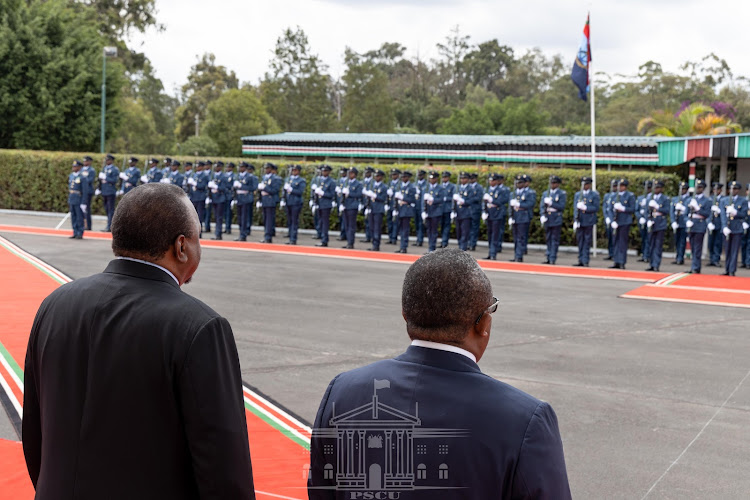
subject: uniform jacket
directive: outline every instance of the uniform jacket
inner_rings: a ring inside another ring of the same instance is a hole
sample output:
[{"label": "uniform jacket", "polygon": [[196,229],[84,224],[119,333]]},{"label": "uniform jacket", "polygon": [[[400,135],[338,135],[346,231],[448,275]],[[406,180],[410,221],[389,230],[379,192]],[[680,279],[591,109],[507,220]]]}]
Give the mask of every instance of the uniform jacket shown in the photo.
[{"label": "uniform jacket", "polygon": [[443,188],[444,194],[443,213],[450,213],[452,210],[452,199],[453,195],[456,191],[456,184],[450,183],[441,183],[441,187]]},{"label": "uniform jacket", "polygon": [[613,192],[609,192],[604,195],[603,200],[602,207],[603,217],[613,220],[613,210],[612,205],[615,203],[612,200],[614,194]]},{"label": "uniform jacket", "polygon": [[119,168],[113,164],[109,165],[105,165],[102,170],[105,175],[105,179],[101,179],[100,188],[102,196],[108,196],[115,195],[117,191],[117,183],[119,179]]},{"label": "uniform jacket", "polygon": [[78,173],[70,172],[68,179],[68,184],[69,192],[68,203],[75,205],[88,204],[88,197],[90,193],[87,179],[83,177],[79,171]]},{"label": "uniform jacket", "polygon": [[[744,232],[744,229],[742,223],[746,221],[748,209],[748,203],[747,199],[741,196],[733,196],[726,196],[722,199],[721,212],[722,230],[725,226],[729,228],[732,234],[740,234]],[[729,216],[726,212],[726,207],[732,205],[737,211],[737,215],[733,216]]]},{"label": "uniform jacket", "polygon": [[[280,192],[283,183],[281,178],[277,175],[273,174],[265,175],[260,183],[265,185],[262,189],[258,187],[261,192],[261,199],[262,207],[275,207],[280,199]],[[263,190],[268,194],[262,195]]]},{"label": "uniform jacket", "polygon": [[361,182],[358,179],[348,180],[343,184],[342,188],[349,188],[349,194],[346,196],[342,192],[344,209],[348,210],[352,209],[357,210],[362,202],[362,191],[363,187]]},{"label": "uniform jacket", "polygon": [[153,499],[254,498],[239,359],[230,324],[204,303],[182,292],[174,279],[158,268],[133,261],[112,260],[104,272],[63,285],[43,301],[32,327],[25,361],[23,443],[27,467],[39,500],[63,498]]},{"label": "uniform jacket", "polygon": [[79,172],[82,177],[87,181],[88,185],[88,196],[93,196],[95,190],[94,183],[97,179],[97,174],[95,170],[92,166],[83,166]]},{"label": "uniform jacket", "polygon": [[[388,185],[394,194],[400,189],[401,184],[401,180],[397,179],[395,180],[391,180]],[[392,196],[391,195],[390,204],[390,208],[391,210],[396,209],[396,202],[397,200]]]},{"label": "uniform jacket", "polygon": [[257,189],[258,181],[257,177],[249,171],[239,173],[237,179],[241,185],[236,191],[237,197],[237,204],[241,206],[248,204],[252,204],[254,201],[254,193]]},{"label": "uniform jacket", "polygon": [[[676,196],[671,199],[672,203],[670,213],[670,220],[673,222],[677,222],[680,228],[685,228],[689,213],[688,203],[690,202],[691,197],[689,193],[688,194]],[[686,209],[683,213],[678,215],[675,206],[678,202],[682,202]]]},{"label": "uniform jacket", "polygon": [[170,172],[169,181],[170,179],[171,184],[175,185],[181,188],[183,188],[183,187],[185,180],[185,176],[179,170],[175,170],[177,171]]},{"label": "uniform jacket", "polygon": [[[709,219],[709,223],[713,223],[716,231],[720,231],[722,224],[721,213],[715,213],[712,209],[711,218]],[[723,196],[719,195],[711,195],[709,197],[711,201],[711,205],[721,208]]]},{"label": "uniform jacket", "polygon": [[[553,195],[550,195],[550,190],[545,190],[540,200],[539,211],[540,209],[540,214],[545,214],[548,219],[546,223],[546,227],[553,227],[562,226],[563,221],[562,216],[566,203],[567,197],[567,193],[559,188],[558,188]],[[549,196],[552,198],[552,204],[548,206],[544,202],[544,198]]]},{"label": "uniform jacket", "polygon": [[323,177],[321,176],[319,180],[318,187],[325,193],[318,198],[318,205],[320,209],[331,209],[336,202],[336,182],[329,177]]},{"label": "uniform jacket", "polygon": [[484,194],[484,188],[480,184],[475,182],[469,184],[473,192],[471,199],[471,208],[472,216],[476,216],[482,212],[482,202]]},{"label": "uniform jacket", "polygon": [[699,196],[695,195],[695,200],[699,206],[699,210],[691,210],[690,215],[690,219],[693,223],[693,226],[689,230],[690,233],[706,233],[708,221],[711,215],[711,199],[704,194]]},{"label": "uniform jacket", "polygon": [[535,191],[527,187],[520,191],[516,190],[516,192],[511,192],[511,199],[517,199],[521,205],[518,207],[513,207],[511,213],[516,224],[529,223],[533,214],[533,209],[536,205],[536,195]]},{"label": "uniform jacket", "polygon": [[492,197],[493,201],[487,204],[488,220],[504,220],[507,215],[508,204],[510,197],[510,190],[504,185],[500,185],[493,187],[489,187],[487,192]]},{"label": "uniform jacket", "polygon": [[415,207],[420,214],[424,209],[424,201],[423,196],[424,192],[428,189],[429,183],[427,179],[418,180],[414,183],[417,188],[417,206]]},{"label": "uniform jacket", "polygon": [[231,191],[232,188],[224,172],[213,172],[211,176],[210,181],[214,182],[217,187],[213,188],[209,188],[210,197],[213,204],[224,203],[232,199],[227,197],[227,193]]},{"label": "uniform jacket", "polygon": [[[589,189],[584,197],[582,191],[578,191],[574,196],[574,220],[578,221],[582,227],[588,227],[593,226],[597,223],[598,217],[598,213],[600,206],[600,196],[598,192]],[[586,211],[579,211],[577,205],[579,201],[583,201],[586,205]]]},{"label": "uniform jacket", "polygon": [[375,199],[370,199],[368,207],[372,212],[374,214],[378,214],[385,213],[385,210],[388,199],[387,191],[388,187],[384,182],[377,183],[373,182],[370,189],[372,191],[376,194]]},{"label": "uniform jacket", "polygon": [[[444,196],[444,191],[440,183],[437,183],[433,185],[428,183],[426,190],[423,194],[423,211],[427,213],[428,217],[433,218],[438,217],[442,217],[443,211]],[[426,200],[424,198],[424,194],[428,194],[432,196],[433,200],[431,204]]]},{"label": "uniform jacket", "polygon": [[[655,231],[661,231],[666,230],[667,226],[668,226],[667,215],[672,212],[671,198],[662,193],[659,195],[648,194],[647,198],[647,207],[650,209],[650,217],[646,217],[654,222],[650,230]],[[660,204],[658,209],[648,207],[648,204],[653,200]]]},{"label": "uniform jacket", "polygon": [[398,190],[403,196],[403,200],[395,200],[399,218],[408,217],[413,217],[416,215],[415,208],[417,201],[416,195],[417,189],[413,183],[409,182],[410,183],[401,183]]},{"label": "uniform jacket", "polygon": [[[335,451],[336,440],[325,437],[325,431],[332,431],[331,419],[363,408],[362,418],[372,419],[371,405],[377,405],[379,418],[401,420],[416,416],[420,420],[417,429],[430,429],[434,434],[460,432],[453,438],[425,438],[425,451],[412,455],[414,470],[425,469],[425,480],[415,480],[415,485],[438,486],[442,489],[419,489],[399,491],[400,500],[515,499],[545,499],[566,500],[571,498],[557,417],[551,406],[509,385],[483,374],[475,362],[461,354],[414,346],[410,346],[405,353],[394,359],[385,360],[338,375],[328,386],[316,415],[311,446],[308,491],[310,500],[351,499],[351,491],[316,488],[336,485],[337,458],[343,462],[345,458],[326,452],[325,444],[332,443]],[[382,450],[364,446],[364,464],[382,463]],[[375,380],[388,383],[389,387],[377,390],[377,400],[373,395]],[[439,446],[447,443],[449,452],[441,456]],[[326,480],[325,466],[335,467]],[[439,479],[439,468],[446,470],[445,478]],[[370,466],[364,470],[369,475],[374,468]]]},{"label": "uniform jacket", "polygon": [[157,167],[151,167],[147,172],[146,176],[148,177],[149,183],[158,182],[162,179],[163,174],[161,169]]},{"label": "uniform jacket", "polygon": [[128,179],[123,179],[121,183],[121,188],[125,194],[137,186],[141,176],[141,170],[136,167],[128,167],[124,172]]},{"label": "uniform jacket", "polygon": [[286,204],[289,206],[301,206],[303,203],[303,198],[306,187],[306,180],[301,176],[292,177],[291,175],[287,181],[292,189],[290,193],[285,191]]},{"label": "uniform jacket", "polygon": [[207,190],[207,185],[211,177],[210,173],[204,170],[195,174],[194,179],[196,182],[195,186],[188,185],[190,189],[189,197],[192,202],[205,202],[208,193]]},{"label": "uniform jacket", "polygon": [[472,217],[470,200],[472,195],[472,191],[470,184],[458,184],[456,187],[456,191],[459,195],[464,200],[464,204],[455,203],[456,219],[461,220],[470,218]]},{"label": "uniform jacket", "polygon": [[[610,199],[611,209],[614,216],[612,220],[617,222],[620,225],[629,225],[633,223],[633,216],[636,210],[636,202],[635,195],[629,191],[625,191],[621,193],[615,193]],[[614,206],[617,202],[619,197],[620,203],[625,207],[625,211],[621,212],[615,211]]]}]

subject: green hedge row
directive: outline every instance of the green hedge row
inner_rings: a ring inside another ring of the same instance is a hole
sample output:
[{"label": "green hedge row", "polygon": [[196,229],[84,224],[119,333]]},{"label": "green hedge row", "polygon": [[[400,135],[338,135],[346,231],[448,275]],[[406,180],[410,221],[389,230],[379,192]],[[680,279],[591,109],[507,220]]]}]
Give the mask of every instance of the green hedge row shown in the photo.
[{"label": "green hedge row", "polygon": [[[67,177],[74,159],[80,159],[85,153],[4,150],[0,150],[0,208],[62,212],[67,212]],[[504,169],[498,165],[476,167],[465,166],[434,165],[433,169],[441,171],[448,170],[454,173],[452,182],[457,182],[458,173],[462,171],[479,173],[480,183],[486,186],[488,173],[501,172],[507,177],[506,185],[512,188],[514,177],[518,174],[529,174],[532,178],[532,187],[539,197],[547,189],[549,176],[553,174],[563,179],[561,188],[568,192],[568,203],[564,213],[564,224],[561,245],[574,245],[575,239],[572,229],[573,213],[572,195],[580,188],[580,176],[589,174],[588,170],[515,167]],[[637,195],[642,194],[644,182],[655,177],[655,172],[639,171],[602,171],[597,171],[597,188],[603,196],[611,180],[624,177],[630,181],[630,189]],[[658,172],[658,177],[666,182],[665,193],[676,194],[680,178],[672,173]],[[530,232],[530,243],[544,243],[544,231],[538,219],[538,206]],[[415,171],[426,166],[405,164],[395,165],[390,164],[376,167],[386,171],[386,180],[390,179],[389,172],[392,168]],[[300,228],[313,228],[313,215],[306,206],[301,215]],[[210,159],[237,163],[244,160],[254,164],[258,176],[262,175],[261,163],[244,158],[223,158],[215,157]],[[317,163],[302,163],[302,175],[308,180],[308,189]],[[635,248],[640,246],[640,233],[634,224],[631,229],[631,246]],[[92,206],[93,213],[104,214],[100,197],[95,197]],[[606,245],[603,223],[598,225],[599,246]],[[277,210],[277,225],[286,226],[286,216],[283,210]],[[338,178],[338,168],[349,165],[344,163],[329,163],[335,170],[330,174],[334,179]],[[289,163],[278,161],[279,175],[285,177]],[[103,154],[90,154],[94,159],[94,164],[98,169],[103,163]],[[116,155],[116,164],[122,169],[129,156]],[[331,228],[338,228],[338,218],[335,210],[331,223]],[[482,224],[480,230],[480,239],[486,239],[486,226]],[[195,161],[195,157],[174,157],[182,162]],[[141,170],[148,156],[133,155],[139,157]],[[260,224],[260,214],[256,209],[253,223]],[[364,218],[360,215],[358,224],[360,232],[364,227]],[[510,241],[510,236],[506,230],[506,241]]]}]

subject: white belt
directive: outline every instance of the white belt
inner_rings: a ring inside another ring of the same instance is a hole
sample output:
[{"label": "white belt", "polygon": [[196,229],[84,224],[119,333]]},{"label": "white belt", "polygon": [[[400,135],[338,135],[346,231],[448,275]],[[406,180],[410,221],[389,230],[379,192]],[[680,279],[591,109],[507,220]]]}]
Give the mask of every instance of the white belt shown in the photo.
[{"label": "white belt", "polygon": [[700,220],[706,219],[706,217],[699,214],[692,214],[692,218],[695,219],[702,219]]}]

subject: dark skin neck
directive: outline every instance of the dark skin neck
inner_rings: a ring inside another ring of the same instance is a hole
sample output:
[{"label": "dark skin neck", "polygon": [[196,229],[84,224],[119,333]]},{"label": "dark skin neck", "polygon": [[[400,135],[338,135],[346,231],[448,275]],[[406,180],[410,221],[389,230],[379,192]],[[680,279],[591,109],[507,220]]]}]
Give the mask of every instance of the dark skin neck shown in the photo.
[{"label": "dark skin neck", "polygon": [[[489,341],[492,324],[492,315],[485,313],[482,317],[478,324],[473,324],[468,328],[465,337],[459,342],[441,342],[441,343],[461,348],[473,354],[478,363],[486,350]],[[423,340],[430,340],[428,339],[420,339]],[[405,315],[402,314],[406,320]]]}]

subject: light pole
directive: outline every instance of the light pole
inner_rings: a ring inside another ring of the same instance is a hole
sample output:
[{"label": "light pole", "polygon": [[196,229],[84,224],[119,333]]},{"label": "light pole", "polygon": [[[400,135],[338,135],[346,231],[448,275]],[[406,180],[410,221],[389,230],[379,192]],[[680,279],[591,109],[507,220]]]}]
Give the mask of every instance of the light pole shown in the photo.
[{"label": "light pole", "polygon": [[105,46],[103,49],[103,63],[102,76],[101,99],[101,123],[100,146],[100,152],[105,153],[105,127],[106,117],[105,119],[106,111],[106,61],[107,57],[117,57],[117,47]]}]

